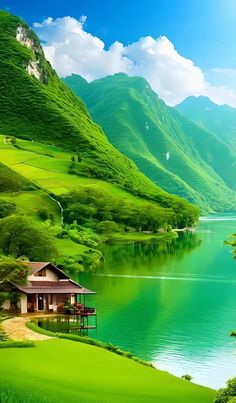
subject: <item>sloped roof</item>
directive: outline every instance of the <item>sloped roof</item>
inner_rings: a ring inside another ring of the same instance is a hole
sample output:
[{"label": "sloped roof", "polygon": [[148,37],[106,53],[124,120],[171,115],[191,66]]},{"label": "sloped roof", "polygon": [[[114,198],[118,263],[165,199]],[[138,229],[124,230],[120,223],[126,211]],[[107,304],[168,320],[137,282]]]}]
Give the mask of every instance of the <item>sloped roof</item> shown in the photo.
[{"label": "sloped roof", "polygon": [[56,266],[54,265],[50,262],[26,262],[26,263],[30,270],[30,275],[34,275],[35,274],[39,271],[48,266],[52,267],[50,268],[52,269],[63,276],[65,278],[69,279],[69,276]]},{"label": "sloped roof", "polygon": [[66,294],[94,294],[94,292],[83,287],[77,284],[70,280],[63,280],[59,281],[32,281],[26,286],[17,287],[23,292],[27,294],[35,294],[40,293],[38,294],[44,293],[59,294],[61,293]]},{"label": "sloped roof", "polygon": [[26,286],[20,286],[13,284],[17,289],[27,294],[45,293],[58,294],[62,293],[69,294],[95,294],[95,292],[90,290],[83,287],[78,283],[72,280],[69,276],[56,266],[49,262],[26,262],[30,270],[30,274],[28,275],[33,275],[45,267],[50,266],[50,269],[54,270],[60,274],[62,278],[57,281],[29,281]]}]

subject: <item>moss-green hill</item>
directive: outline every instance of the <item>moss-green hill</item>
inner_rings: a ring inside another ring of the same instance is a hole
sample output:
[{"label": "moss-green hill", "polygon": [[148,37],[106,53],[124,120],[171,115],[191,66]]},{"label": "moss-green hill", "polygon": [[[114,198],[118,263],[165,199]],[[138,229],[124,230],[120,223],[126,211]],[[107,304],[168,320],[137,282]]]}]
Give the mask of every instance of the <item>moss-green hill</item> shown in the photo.
[{"label": "moss-green hill", "polygon": [[236,108],[231,107],[227,105],[217,105],[208,98],[203,96],[196,97],[192,96],[186,99],[180,104],[176,108],[177,110],[200,126],[217,135],[219,139],[227,144],[236,151]]},{"label": "moss-green hill", "polygon": [[172,108],[166,106],[152,90],[149,85],[144,79],[137,77],[131,78],[124,74],[116,74],[93,82],[89,84],[79,76],[73,75],[64,79],[67,85],[86,102],[94,120],[101,125],[113,145],[136,163],[139,169],[153,181],[167,191],[184,197],[200,206],[205,211],[225,211],[235,209],[236,205],[235,183],[236,167],[234,163],[235,155],[225,143],[206,130],[196,125]]},{"label": "moss-green hill", "polygon": [[192,213],[196,218],[198,211],[186,202],[173,196],[169,195],[156,186],[152,182],[139,172],[135,164],[120,153],[110,144],[99,126],[93,122],[84,104],[59,78],[44,57],[42,49],[36,36],[22,20],[4,11],[0,11],[0,39],[1,43],[0,52],[0,131],[6,134],[56,145],[79,154],[83,161],[84,167],[84,175],[100,178],[116,183],[127,189],[134,194],[157,201],[161,206],[173,208],[176,212],[186,216]]}]

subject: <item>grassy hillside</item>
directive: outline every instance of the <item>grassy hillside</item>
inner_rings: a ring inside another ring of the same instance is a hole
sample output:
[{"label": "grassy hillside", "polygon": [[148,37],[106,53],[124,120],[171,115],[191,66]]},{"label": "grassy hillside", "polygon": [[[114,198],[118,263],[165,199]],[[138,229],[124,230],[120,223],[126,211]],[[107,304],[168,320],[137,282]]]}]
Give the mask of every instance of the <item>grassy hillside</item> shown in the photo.
[{"label": "grassy hillside", "polygon": [[[14,138],[14,145],[7,141],[5,136],[0,135],[0,171],[7,173],[0,194],[0,219],[1,217],[1,209],[16,207],[10,213],[31,218],[35,224],[47,231],[53,239],[59,255],[55,257],[56,263],[62,265],[65,270],[72,270],[91,269],[102,255],[97,248],[101,241],[112,238],[136,242],[147,241],[154,237],[158,241],[172,238],[174,233],[159,234],[129,233],[129,227],[145,230],[149,230],[151,225],[163,227],[189,226],[196,218],[198,210],[193,208],[184,211],[175,206],[177,213],[170,208],[164,208],[155,202],[134,195],[118,185],[99,179],[82,176],[84,167],[83,162],[75,162],[76,174],[70,174],[71,154],[57,147],[31,141]],[[63,226],[61,220],[61,211],[56,200],[60,200],[64,208],[63,214],[64,220]]]},{"label": "grassy hillside", "polygon": [[86,102],[94,120],[101,125],[112,144],[136,163],[139,169],[153,181],[169,192],[177,194],[197,204],[205,211],[223,211],[235,209],[236,205],[235,183],[236,167],[234,163],[235,155],[226,144],[221,141],[215,136],[191,122],[172,108],[166,106],[151,89],[149,85],[144,79],[135,77],[131,78],[124,74],[117,74],[93,82],[89,84],[79,76],[73,75],[64,79],[67,85]]},{"label": "grassy hillside", "polygon": [[0,369],[1,373],[0,388],[0,401],[9,401],[21,403],[46,402],[77,402],[90,403],[94,402],[109,403],[124,402],[151,403],[157,402],[168,403],[173,402],[173,395],[175,402],[208,403],[212,402],[214,397],[214,391],[177,378],[167,373],[146,367],[126,358],[116,355],[103,349],[76,342],[56,339],[48,341],[37,342],[37,348],[1,349]]},{"label": "grassy hillside", "polygon": [[146,198],[142,198],[127,191],[121,186],[103,180],[84,176],[84,162],[75,162],[76,174],[70,174],[71,158],[72,154],[57,147],[48,146],[41,143],[19,139],[15,139],[16,144],[5,144],[5,136],[0,135],[0,158],[3,164],[21,176],[25,180],[30,181],[31,185],[46,192],[54,195],[58,197],[65,195],[76,189],[98,193],[98,199],[105,195],[108,203],[114,204],[116,200],[120,205],[120,210],[128,204],[135,208],[143,207],[147,206],[147,215],[150,208],[159,208],[160,216],[170,215],[174,221],[172,226],[181,225],[181,221],[186,220],[189,226],[196,218],[198,213],[198,209],[179,199],[173,197],[173,205],[168,206],[169,201],[164,198],[162,193],[164,208],[160,203],[156,203]]},{"label": "grassy hillside", "polygon": [[[22,20],[4,11],[0,11],[0,38],[1,42],[0,55],[0,101],[1,105],[0,112],[0,131],[4,134],[42,142],[53,145],[60,146],[68,150],[72,150],[82,161],[81,170],[84,176],[102,179],[118,184],[127,189],[134,194],[146,197],[156,201],[166,207],[172,207],[176,210],[192,208],[184,202],[164,192],[138,171],[137,167],[110,144],[99,126],[93,122],[84,104],[59,78],[44,57],[42,49],[36,36]],[[56,186],[63,188],[63,182]]]},{"label": "grassy hillside", "polygon": [[208,98],[203,96],[197,97],[192,96],[186,99],[180,104],[175,108],[188,118],[192,120],[197,124],[218,136],[218,137],[236,151],[236,108],[233,108],[227,105],[218,105],[213,102]]}]

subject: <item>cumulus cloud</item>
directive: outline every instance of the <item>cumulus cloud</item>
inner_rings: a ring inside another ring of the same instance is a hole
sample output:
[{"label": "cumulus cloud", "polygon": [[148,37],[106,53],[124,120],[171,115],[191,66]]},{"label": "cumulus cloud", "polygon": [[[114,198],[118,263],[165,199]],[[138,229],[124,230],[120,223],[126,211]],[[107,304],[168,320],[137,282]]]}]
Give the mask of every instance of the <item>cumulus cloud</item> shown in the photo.
[{"label": "cumulus cloud", "polygon": [[142,76],[149,82],[152,87],[167,104],[174,105],[191,95],[197,96],[202,95],[208,96],[215,102],[219,104],[226,103],[236,107],[236,91],[223,85],[210,85],[203,71],[190,60],[179,54],[167,37],[163,36],[156,38],[146,36],[127,46],[117,41],[112,44],[107,50],[103,41],[85,30],[87,17],[83,16],[78,20],[69,16],[55,19],[50,17],[41,22],[34,23],[34,28],[43,43],[45,55],[60,76],[64,77],[73,73],[79,74],[89,81],[119,72],[123,72],[133,76]]}]

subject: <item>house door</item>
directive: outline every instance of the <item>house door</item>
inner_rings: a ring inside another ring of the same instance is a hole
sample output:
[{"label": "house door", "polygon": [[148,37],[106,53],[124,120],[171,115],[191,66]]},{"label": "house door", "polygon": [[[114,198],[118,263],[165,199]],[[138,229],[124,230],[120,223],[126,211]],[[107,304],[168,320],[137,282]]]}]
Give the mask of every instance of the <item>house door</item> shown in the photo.
[{"label": "house door", "polygon": [[43,311],[44,309],[44,301],[43,294],[38,294],[38,311]]}]

